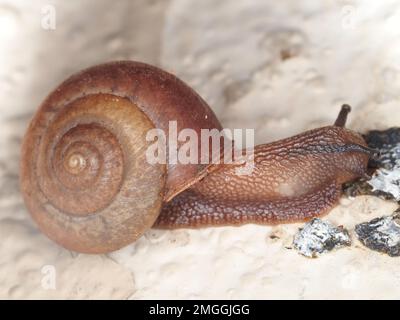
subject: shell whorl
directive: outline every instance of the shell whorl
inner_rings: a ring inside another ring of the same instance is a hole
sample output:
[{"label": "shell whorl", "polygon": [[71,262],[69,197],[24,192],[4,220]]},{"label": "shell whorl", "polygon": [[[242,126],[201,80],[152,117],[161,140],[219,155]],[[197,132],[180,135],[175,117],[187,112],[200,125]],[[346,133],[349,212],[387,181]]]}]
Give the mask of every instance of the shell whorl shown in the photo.
[{"label": "shell whorl", "polygon": [[165,166],[147,163],[145,153],[148,143],[145,138],[146,132],[155,127],[144,113],[127,99],[107,94],[91,94],[76,99],[63,106],[54,106],[45,103],[40,113],[33,120],[23,145],[21,180],[26,202],[35,220],[48,236],[65,247],[76,251],[93,253],[104,252],[115,250],[135,240],[151,227],[157,217],[161,207],[165,180]]}]

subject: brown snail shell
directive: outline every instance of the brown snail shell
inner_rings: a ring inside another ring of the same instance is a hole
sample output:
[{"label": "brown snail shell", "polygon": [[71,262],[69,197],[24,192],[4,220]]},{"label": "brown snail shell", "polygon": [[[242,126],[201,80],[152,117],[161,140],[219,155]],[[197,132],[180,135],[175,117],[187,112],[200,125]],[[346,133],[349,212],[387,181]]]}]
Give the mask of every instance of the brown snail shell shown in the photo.
[{"label": "brown snail shell", "polygon": [[135,62],[114,62],[93,67],[72,76],[53,91],[43,103],[31,122],[23,141],[21,161],[21,188],[26,205],[41,230],[50,238],[68,249],[89,253],[100,253],[116,250],[134,241],[153,225],[159,214],[163,202],[184,190],[205,174],[208,165],[178,164],[168,165],[147,163],[144,150],[150,145],[145,135],[151,128],[159,128],[168,133],[168,119],[176,120],[178,129],[190,128],[200,133],[201,129],[221,129],[221,125],[208,105],[190,88],[174,76],[153,66]]}]

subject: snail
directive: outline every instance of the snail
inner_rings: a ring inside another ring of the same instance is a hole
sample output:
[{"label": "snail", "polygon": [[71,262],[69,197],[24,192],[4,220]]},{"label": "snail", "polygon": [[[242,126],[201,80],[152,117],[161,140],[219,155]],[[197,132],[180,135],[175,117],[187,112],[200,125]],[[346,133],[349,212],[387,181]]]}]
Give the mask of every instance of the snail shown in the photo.
[{"label": "snail", "polygon": [[[222,225],[240,225],[246,223],[273,224],[303,221],[328,212],[339,200],[343,183],[365,175],[368,161],[372,154],[361,135],[344,127],[350,107],[344,104],[334,125],[308,131],[293,137],[267,144],[255,146],[253,154],[254,168],[249,175],[238,175],[235,170],[244,162],[232,163],[189,164],[175,163],[148,163],[145,154],[150,142],[146,138],[146,133],[155,128],[169,131],[168,121],[176,121],[177,129],[190,128],[199,134],[202,129],[222,130],[222,126],[206,102],[191,88],[173,75],[153,66],[139,62],[121,61],[95,66],[73,75],[56,88],[44,101],[32,119],[22,142],[20,184],[25,203],[33,219],[44,234],[67,249],[87,253],[105,253],[119,249],[133,242],[151,228],[191,228]],[[178,147],[168,144],[166,149],[173,149]]]}]

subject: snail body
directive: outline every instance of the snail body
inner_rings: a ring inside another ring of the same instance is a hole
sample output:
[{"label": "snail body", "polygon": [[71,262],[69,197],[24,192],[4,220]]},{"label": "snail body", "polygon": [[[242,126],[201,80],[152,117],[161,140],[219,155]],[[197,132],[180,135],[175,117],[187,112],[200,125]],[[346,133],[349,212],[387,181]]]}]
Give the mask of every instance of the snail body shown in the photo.
[{"label": "snail body", "polygon": [[[146,140],[146,133],[155,127],[168,132],[168,121],[176,120],[178,130],[188,128],[198,133],[203,129],[223,129],[213,112],[200,96],[176,77],[153,66],[135,62],[115,62],[89,68],[69,78],[47,97],[32,120],[23,141],[22,149],[20,183],[25,202],[34,220],[47,236],[70,250],[89,253],[102,253],[116,250],[134,241],[152,226],[162,228],[196,227],[250,223],[273,224],[300,221],[325,213],[336,204],[341,194],[341,184],[364,175],[371,153],[361,135],[344,128],[349,108],[344,107],[334,125],[309,131],[296,136],[254,148],[254,170],[248,175],[237,175],[235,169],[243,164],[213,164],[149,163],[144,154],[150,142]],[[166,149],[174,149],[178,146],[167,144]]]},{"label": "snail body", "polygon": [[164,205],[161,213],[156,222],[155,227],[164,228],[213,226],[218,225],[241,225],[246,223],[271,224],[298,222],[323,214],[331,209],[338,201],[342,192],[342,184],[364,175],[371,152],[366,146],[361,136],[345,128],[330,126],[308,131],[296,136],[268,144],[256,146],[254,152],[254,169],[250,175],[237,175],[233,166],[221,166],[203,179]]}]

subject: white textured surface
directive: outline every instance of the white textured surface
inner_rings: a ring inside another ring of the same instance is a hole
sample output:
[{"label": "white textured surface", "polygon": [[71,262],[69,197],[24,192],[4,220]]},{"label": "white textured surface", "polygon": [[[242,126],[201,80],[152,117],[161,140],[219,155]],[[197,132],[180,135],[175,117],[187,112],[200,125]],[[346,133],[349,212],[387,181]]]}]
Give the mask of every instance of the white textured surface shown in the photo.
[{"label": "white textured surface", "polygon": [[[352,232],[353,246],[329,253],[315,260],[306,259],[289,248],[299,225],[268,227],[250,225],[238,228],[229,227],[198,230],[151,231],[133,245],[107,256],[90,256],[73,254],[56,246],[38,232],[22,203],[18,188],[18,162],[20,141],[30,117],[47,93],[69,74],[84,67],[108,60],[131,59],[157,64],[175,73],[195,88],[211,105],[225,126],[255,128],[257,142],[264,142],[291,135],[309,128],[332,123],[341,103],[346,102],[354,106],[349,126],[361,131],[400,124],[399,99],[400,87],[400,4],[396,1],[279,1],[215,1],[209,0],[131,1],[83,0],[78,2],[57,0],[45,1],[0,0],[0,298],[314,298],[397,298],[400,293],[399,260],[370,251],[359,244]],[[361,197],[352,200],[346,199],[325,218],[352,231],[356,224],[393,211],[396,205],[371,197]],[[57,13],[57,30],[43,30],[40,24],[42,6],[53,3]],[[54,266],[56,273],[56,290],[43,287],[43,266]]]}]

